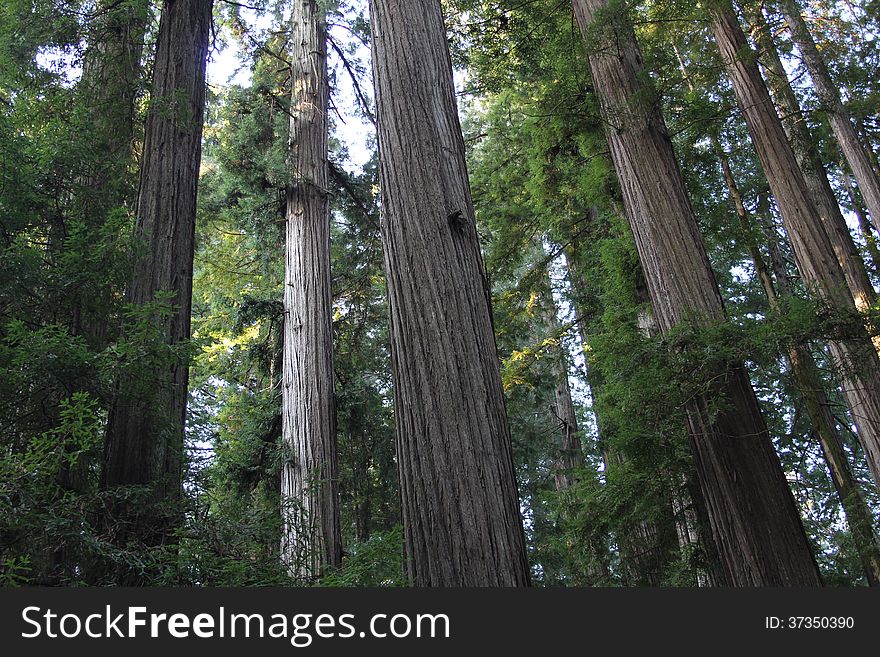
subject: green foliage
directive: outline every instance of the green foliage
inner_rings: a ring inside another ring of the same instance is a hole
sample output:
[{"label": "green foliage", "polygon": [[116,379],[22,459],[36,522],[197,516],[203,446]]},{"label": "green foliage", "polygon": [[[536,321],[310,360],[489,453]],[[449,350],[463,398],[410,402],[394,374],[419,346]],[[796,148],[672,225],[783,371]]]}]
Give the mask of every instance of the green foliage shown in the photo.
[{"label": "green foliage", "polygon": [[324,576],[320,582],[320,586],[335,587],[386,587],[405,586],[407,582],[403,570],[402,558],[403,552],[403,543],[402,528],[398,525],[388,530],[374,533],[365,541],[353,545],[350,552],[344,556],[343,565],[339,571]]},{"label": "green foliage", "polygon": [[[880,503],[827,365],[822,344],[880,324],[878,313],[840,313],[806,300],[761,171],[701,14],[702,9],[683,1],[612,3],[585,46],[566,2],[447,0],[442,4],[450,27],[454,64],[466,72],[463,125],[473,197],[492,299],[496,336],[534,582],[543,585],[696,585],[717,566],[695,485],[684,409],[689,398],[711,392],[716,373],[745,362],[827,584],[852,585],[863,579],[853,542],[784,355],[789,344],[805,344],[816,356],[857,477],[874,511]],[[281,366],[285,202],[288,183],[289,77],[284,1],[250,2],[274,24],[257,30],[241,4],[219,3],[216,14],[220,37],[238,45],[250,82],[210,88],[200,184],[191,341],[169,348],[162,333],[175,300],[162,296],[141,307],[124,302],[132,261],[143,245],[131,241],[137,184],[136,159],[105,152],[116,123],[134,117],[133,150],[137,153],[146,99],[139,74],[132,106],[96,111],[92,90],[78,75],[90,48],[114,31],[96,2],[7,0],[0,4],[0,420],[0,584],[251,586],[287,585],[292,581],[280,563]],[[331,135],[333,318],[341,516],[345,547],[343,566],[321,578],[319,586],[401,586],[406,584],[394,444],[393,396],[378,201],[378,157],[353,172],[341,115]],[[650,303],[605,141],[606,124],[592,90],[587,56],[630,16],[633,20],[650,80],[648,102],[661,104],[730,321],[712,324],[696,318],[661,336],[650,325]],[[150,504],[150,489],[141,485],[106,491],[101,484],[103,437],[118,380],[129,381],[145,404],[161,393],[155,374],[183,361],[191,364],[185,483],[175,530],[159,545],[137,541],[115,509]],[[880,131],[877,115],[877,3],[847,5],[823,0],[810,5],[819,42],[863,135],[874,144]],[[331,83],[352,72],[359,78],[355,112],[368,118],[372,109],[359,48],[369,42],[369,23],[361,3],[328,1],[333,38]],[[569,488],[559,490],[560,422],[554,412],[559,355],[568,362],[584,459]],[[771,313],[750,261],[748,243],[779,250],[796,295]],[[714,137],[730,155],[732,170],[757,225],[745,236],[733,213],[712,143]],[[808,83],[796,87],[831,174],[838,175],[836,146]],[[144,13],[150,2],[127,0],[108,9]],[[799,65],[785,37],[780,48],[795,74]],[[674,535],[684,527],[700,537],[680,545]],[[143,61],[148,72],[153,34],[148,31]],[[710,394],[712,413],[727,403]]]}]

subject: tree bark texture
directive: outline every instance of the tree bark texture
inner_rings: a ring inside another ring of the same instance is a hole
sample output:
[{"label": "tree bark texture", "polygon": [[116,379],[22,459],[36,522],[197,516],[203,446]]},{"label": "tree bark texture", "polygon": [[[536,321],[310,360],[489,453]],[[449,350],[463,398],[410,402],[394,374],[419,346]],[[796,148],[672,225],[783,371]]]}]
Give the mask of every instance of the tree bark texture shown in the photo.
[{"label": "tree bark texture", "polygon": [[776,105],[783,119],[782,124],[813,202],[828,236],[858,310],[864,311],[873,306],[877,298],[876,293],[867,275],[864,262],[855,244],[828,179],[827,173],[805,119],[763,15],[760,11],[754,11],[750,17],[752,25],[752,33],[763,59],[766,79]]},{"label": "tree bark texture", "polygon": [[[832,245],[800,170],[797,161],[757,66],[754,56],[731,5],[727,4],[712,4],[711,15],[717,44],[733,85],[741,111],[745,118],[755,148],[782,217],[783,223],[791,242],[798,268],[805,283],[812,293],[836,310],[849,311],[854,308],[854,303]],[[831,341],[829,347],[844,393],[875,480],[880,483],[880,360],[866,331],[863,336]]]},{"label": "tree bark texture", "polygon": [[284,449],[281,490],[283,522],[282,558],[293,577],[310,582],[329,567],[341,566],[342,550],[338,500],[338,490],[332,320],[332,284],[330,268],[330,215],[328,189],[328,123],[329,89],[327,74],[325,16],[317,0],[296,0],[293,7],[291,131],[289,157],[292,177],[287,201],[282,406],[282,433]]},{"label": "tree bark texture", "polygon": [[[842,438],[838,430],[814,359],[808,348],[802,344],[788,344],[787,351],[789,365],[805,407],[814,433],[820,444],[829,472],[853,535],[854,540],[868,583],[873,586],[880,584],[880,547],[874,532],[872,516],[849,466]],[[752,222],[730,167],[727,154],[716,140],[715,146],[722,172],[755,268],[772,312],[779,312],[780,302],[771,273],[755,241],[751,238]],[[788,298],[792,296],[784,266],[775,249],[775,244],[770,245],[780,293]]]},{"label": "tree bark texture", "polygon": [[[590,53],[590,65],[606,128],[612,158],[622,188],[624,205],[635,239],[658,324],[664,333],[683,320],[724,321],[721,299],[660,111],[659,103],[643,68],[641,54],[624,5],[597,0],[574,0],[574,9]],[[688,403],[689,430],[697,472],[717,546],[730,584],[742,586],[781,585],[819,585],[819,575],[796,508],[745,370],[735,363],[725,371],[720,371],[712,390]],[[727,405],[719,412],[712,411],[712,399],[723,398]]]},{"label": "tree bark texture", "polygon": [[860,141],[849,112],[843,103],[839,92],[809,30],[797,0],[780,0],[780,8],[809,73],[823,110],[826,114],[836,139],[855,177],[874,225],[880,231],[880,177],[872,167],[866,148]]},{"label": "tree bark texture", "polygon": [[463,138],[458,118],[445,28],[439,0],[374,0],[370,3],[373,34],[373,62],[377,104],[382,197],[382,230],[389,309],[399,472],[409,578],[417,586],[526,586],[530,580],[489,299],[466,172]]},{"label": "tree bark texture", "polygon": [[[190,320],[196,205],[205,99],[205,82],[212,0],[166,0],[163,8],[154,65],[152,91],[146,125],[137,210],[136,236],[146,247],[136,260],[132,282],[127,292],[127,300],[137,306],[153,302],[159,293],[171,294],[172,309],[158,318],[159,330],[168,344],[174,346],[190,338]],[[152,487],[154,500],[172,502],[179,498],[188,377],[188,365],[177,358],[174,363],[146,364],[137,377],[125,374],[117,384],[118,392],[111,410],[105,446],[104,487],[145,483]],[[162,526],[147,527],[147,531],[162,534]]]}]

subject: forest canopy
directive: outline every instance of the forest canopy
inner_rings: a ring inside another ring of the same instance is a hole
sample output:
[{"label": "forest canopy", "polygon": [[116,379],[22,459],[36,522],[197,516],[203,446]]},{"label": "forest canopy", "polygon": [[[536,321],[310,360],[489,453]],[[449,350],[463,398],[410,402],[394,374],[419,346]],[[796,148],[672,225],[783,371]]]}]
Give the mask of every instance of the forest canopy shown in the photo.
[{"label": "forest canopy", "polygon": [[866,0],[241,0],[3,0],[0,13],[0,584],[7,586],[880,586],[880,236],[880,3]]}]

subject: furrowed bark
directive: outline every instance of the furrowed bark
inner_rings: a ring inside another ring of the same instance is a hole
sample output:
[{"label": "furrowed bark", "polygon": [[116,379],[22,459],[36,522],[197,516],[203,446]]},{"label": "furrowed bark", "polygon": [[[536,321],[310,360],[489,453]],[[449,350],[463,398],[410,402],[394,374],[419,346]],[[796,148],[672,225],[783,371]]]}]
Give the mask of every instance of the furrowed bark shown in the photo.
[{"label": "furrowed bark", "polygon": [[[624,206],[632,228],[658,324],[664,333],[686,319],[707,322],[724,321],[723,307],[656,97],[643,67],[641,54],[624,5],[609,5],[603,0],[574,0],[574,10],[590,51],[590,66],[595,88],[599,97],[612,158],[623,192]],[[743,586],[780,585],[819,585],[819,573],[748,377],[740,364],[732,364],[724,371],[720,371],[712,389],[688,404],[689,431],[698,477],[720,555],[731,585]],[[720,412],[712,411],[712,400],[721,398],[727,402]]]},{"label": "furrowed bark", "polygon": [[[135,235],[146,247],[137,259],[126,300],[138,307],[157,300],[157,294],[171,295],[172,310],[155,318],[156,329],[171,348],[189,339],[197,184],[199,171],[205,99],[205,81],[212,0],[165,0],[161,19],[142,159]],[[188,376],[187,362],[177,357],[172,364],[162,356],[159,363],[145,362],[136,374],[123,374],[117,384],[117,394],[109,416],[102,481],[104,488],[128,485],[149,485],[151,509],[127,509],[141,516],[136,529],[145,543],[163,543],[177,512],[176,508],[181,492],[181,473]]]},{"label": "furrowed bark", "polygon": [[[799,272],[812,294],[835,310],[846,312],[854,311],[854,303],[830,240],[799,168],[797,161],[757,66],[754,53],[749,46],[731,5],[725,0],[718,0],[709,8],[717,45],[732,82],[737,99],[793,248]],[[875,482],[880,482],[880,361],[866,330],[863,335],[829,342],[829,348]]]},{"label": "furrowed bark", "polygon": [[797,0],[778,0],[781,10],[809,73],[823,110],[826,114],[836,139],[856,179],[875,228],[880,229],[880,177],[872,166],[865,147],[860,141],[849,112],[843,103],[839,91],[811,34],[802,14],[801,8]]},{"label": "furrowed bark", "polygon": [[342,548],[338,501],[335,397],[333,368],[332,297],[330,263],[330,214],[328,190],[328,118],[329,96],[326,53],[326,20],[317,0],[296,0],[293,7],[291,132],[290,137],[290,164],[292,177],[287,201],[282,406],[282,437],[284,448],[281,491],[283,527],[281,556],[291,575],[307,582],[319,577],[328,567],[341,566]]},{"label": "furrowed bark", "polygon": [[[815,360],[807,347],[801,344],[788,344],[787,349],[788,361],[816,437],[820,444],[828,469],[853,537],[869,586],[880,586],[880,545],[874,532],[872,516],[857,482],[850,469],[843,442],[834,419]],[[772,312],[779,312],[780,302],[772,276],[756,243],[751,237],[752,222],[730,167],[727,154],[716,140],[715,147],[721,169],[755,268]],[[792,294],[781,259],[777,257],[774,261],[777,269],[776,276],[781,294],[790,298]]]},{"label": "furrowed bark", "polygon": [[464,157],[464,145],[455,101],[450,58],[439,0],[372,0],[371,10],[383,211],[382,228],[388,296],[397,435],[397,452],[409,578],[418,586],[522,586],[530,581],[487,286],[483,269]]},{"label": "furrowed bark", "polygon": [[753,37],[763,57],[765,77],[779,112],[784,118],[782,124],[813,202],[828,236],[858,311],[864,311],[873,306],[877,299],[876,293],[867,275],[864,262],[855,244],[828,179],[827,173],[805,119],[763,15],[760,11],[753,11],[749,17],[752,27]]}]

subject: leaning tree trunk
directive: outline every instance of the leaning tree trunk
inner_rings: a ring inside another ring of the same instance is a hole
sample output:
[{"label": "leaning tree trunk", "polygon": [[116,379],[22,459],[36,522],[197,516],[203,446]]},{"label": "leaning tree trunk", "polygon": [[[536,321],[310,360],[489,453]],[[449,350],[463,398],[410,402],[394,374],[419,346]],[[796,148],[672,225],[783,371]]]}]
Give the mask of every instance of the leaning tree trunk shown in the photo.
[{"label": "leaning tree trunk", "polygon": [[[797,346],[789,354],[792,372],[803,397],[817,437],[854,540],[869,585],[875,586],[880,585],[880,542],[875,531],[873,515],[866,503],[860,484],[852,472],[837,422],[831,410],[833,405],[827,398],[818,367],[811,353],[806,347]],[[772,235],[768,235],[772,268],[781,294],[785,297],[794,296],[788,281],[785,264]]]},{"label": "leaning tree trunk", "polygon": [[285,453],[282,470],[282,558],[292,576],[307,582],[319,576],[327,568],[341,565],[342,551],[338,495],[332,327],[332,299],[330,261],[330,219],[328,189],[328,123],[329,89],[327,73],[325,16],[317,0],[297,0],[293,7],[291,131],[290,166],[293,172],[287,201],[283,368],[282,436]]},{"label": "leaning tree trunk", "polygon": [[[731,5],[715,4],[710,11],[717,44],[730,76],[740,108],[745,118],[755,148],[782,217],[783,223],[791,241],[799,271],[806,285],[824,302],[836,310],[847,312],[854,310],[854,304],[830,240],[806,184],[749,46]],[[880,483],[880,361],[866,331],[849,339],[830,341],[829,346],[836,369],[843,385],[844,393],[875,481]]]},{"label": "leaning tree trunk", "polygon": [[860,142],[849,112],[842,102],[839,91],[832,78],[830,73],[801,13],[801,8],[797,0],[780,0],[780,7],[811,78],[823,110],[826,114],[836,139],[855,177],[875,227],[880,231],[880,177],[872,167],[864,145]]},{"label": "leaning tree trunk", "polygon": [[877,295],[867,275],[864,262],[855,244],[828,179],[827,173],[805,119],[761,10],[755,10],[750,16],[753,37],[764,58],[765,76],[783,120],[783,126],[814,205],[821,219],[858,310],[865,311],[874,305]]},{"label": "leaning tree trunk", "polygon": [[[592,77],[607,127],[606,134],[653,305],[661,332],[689,319],[707,322],[725,321],[722,302],[672,148],[655,92],[651,88],[625,5],[610,5],[604,0],[574,0],[574,9],[589,48]],[[697,472],[713,531],[729,581],[734,585],[819,585],[820,578],[796,508],[745,370],[737,363],[717,373],[712,389],[687,403],[689,431]],[[717,399],[726,401],[718,410]]]},{"label": "leaning tree trunk", "polygon": [[439,0],[372,0],[373,60],[376,93],[383,211],[382,228],[389,309],[397,437],[397,453],[409,578],[418,586],[527,585],[530,580],[490,306],[464,160],[464,145],[456,107],[451,64]]},{"label": "leaning tree trunk", "polygon": [[[789,365],[815,434],[819,443],[848,524],[869,585],[876,586],[880,583],[880,545],[874,532],[872,516],[857,482],[850,469],[843,442],[834,419],[815,360],[807,347],[802,344],[790,343],[787,347]],[[766,295],[771,311],[778,312],[780,307],[779,297],[770,272],[752,235],[753,225],[730,167],[728,156],[718,141],[714,139],[714,145],[730,198],[733,203],[755,269]],[[777,254],[776,246],[771,243],[770,248],[778,286],[783,297],[793,296],[781,258]]]},{"label": "leaning tree trunk", "polygon": [[121,485],[148,485],[151,489],[149,509],[127,509],[140,517],[133,529],[145,543],[163,543],[176,516],[181,487],[181,474],[188,377],[187,358],[171,351],[189,338],[197,188],[205,98],[205,82],[212,0],[165,0],[159,31],[149,112],[147,118],[142,159],[135,234],[143,248],[136,261],[127,300],[136,306],[171,300],[170,312],[148,313],[159,338],[169,347],[130,365],[119,378],[107,430],[102,484],[108,488]]}]

